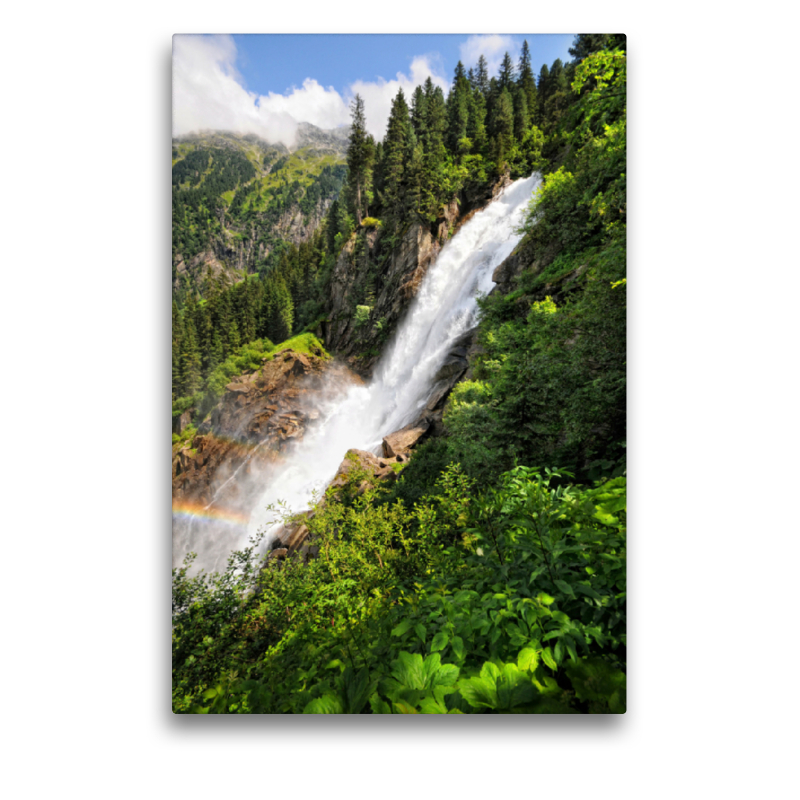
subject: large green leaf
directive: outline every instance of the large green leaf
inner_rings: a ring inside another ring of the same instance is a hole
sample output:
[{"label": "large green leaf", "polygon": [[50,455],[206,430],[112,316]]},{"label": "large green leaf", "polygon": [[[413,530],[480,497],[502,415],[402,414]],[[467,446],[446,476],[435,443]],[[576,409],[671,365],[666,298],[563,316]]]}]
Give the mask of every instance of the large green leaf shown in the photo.
[{"label": "large green leaf", "polygon": [[303,713],[312,714],[340,714],[344,713],[344,707],[341,700],[337,695],[330,694],[326,694],[321,697],[311,701],[306,706]]},{"label": "large green leaf", "polygon": [[537,649],[530,647],[526,647],[518,654],[517,664],[519,668],[524,671],[534,671],[539,662],[539,655]]}]

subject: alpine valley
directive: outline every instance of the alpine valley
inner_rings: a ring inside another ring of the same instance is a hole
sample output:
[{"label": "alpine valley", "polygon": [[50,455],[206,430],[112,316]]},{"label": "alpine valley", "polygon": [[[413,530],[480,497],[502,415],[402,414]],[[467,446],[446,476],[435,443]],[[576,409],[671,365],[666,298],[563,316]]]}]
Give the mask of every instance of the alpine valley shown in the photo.
[{"label": "alpine valley", "polygon": [[173,248],[172,255],[173,711],[177,713],[579,713],[626,712],[626,47],[623,34],[578,34],[565,64],[560,59],[534,73],[527,41],[517,62],[507,54],[494,78],[485,58],[457,67],[447,92],[430,81],[395,96],[382,140],[367,132],[364,99],[353,96],[350,127],[326,130],[301,122],[291,148],[248,135],[213,130],[172,139]]}]

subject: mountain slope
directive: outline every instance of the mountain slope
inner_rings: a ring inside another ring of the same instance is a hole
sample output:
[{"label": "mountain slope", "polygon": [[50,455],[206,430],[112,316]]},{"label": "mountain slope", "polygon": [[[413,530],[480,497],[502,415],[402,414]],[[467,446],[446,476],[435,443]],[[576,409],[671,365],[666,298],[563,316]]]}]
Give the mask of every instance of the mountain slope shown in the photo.
[{"label": "mountain slope", "polygon": [[341,188],[345,173],[347,130],[324,131],[304,122],[299,128],[295,148],[291,150],[281,144],[271,144],[255,136],[223,132],[208,132],[173,139],[172,207],[173,211],[173,284],[179,301],[190,290],[207,291],[209,278],[220,278],[227,284],[255,271],[267,272],[274,266],[286,244],[306,241]]}]

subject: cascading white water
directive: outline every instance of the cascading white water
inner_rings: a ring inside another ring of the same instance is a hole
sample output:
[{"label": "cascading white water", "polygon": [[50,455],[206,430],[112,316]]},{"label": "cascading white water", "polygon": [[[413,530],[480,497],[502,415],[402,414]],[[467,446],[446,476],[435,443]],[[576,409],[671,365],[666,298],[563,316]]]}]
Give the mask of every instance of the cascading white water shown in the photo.
[{"label": "cascading white water", "polygon": [[403,427],[417,417],[430,396],[435,376],[454,341],[477,323],[477,298],[493,289],[492,272],[512,251],[521,237],[515,232],[521,223],[530,199],[540,180],[539,175],[511,183],[498,198],[468,221],[444,247],[436,260],[430,267],[391,345],[380,360],[371,383],[365,387],[355,387],[330,412],[326,419],[297,446],[284,470],[272,480],[252,513],[248,530],[250,537],[262,529],[275,516],[265,510],[268,505],[283,501],[293,513],[308,508],[315,492],[321,493],[333,477],[348,449],[376,450],[384,436]]},{"label": "cascading white water", "polygon": [[[493,289],[492,272],[512,251],[521,237],[516,232],[522,221],[530,199],[540,181],[538,174],[512,183],[489,206],[474,215],[443,248],[436,261],[430,267],[392,343],[381,358],[370,385],[355,387],[324,410],[320,421],[291,452],[254,505],[246,531],[243,525],[238,540],[229,542],[230,550],[245,548],[252,536],[264,531],[268,543],[279,526],[268,506],[281,503],[294,513],[310,507],[316,494],[321,494],[334,476],[348,448],[375,450],[383,438],[419,417],[434,388],[434,379],[454,341],[477,323],[477,298]],[[194,567],[215,571],[225,566],[218,541],[205,546],[192,545],[199,555]],[[182,544],[184,554],[189,544]]]}]

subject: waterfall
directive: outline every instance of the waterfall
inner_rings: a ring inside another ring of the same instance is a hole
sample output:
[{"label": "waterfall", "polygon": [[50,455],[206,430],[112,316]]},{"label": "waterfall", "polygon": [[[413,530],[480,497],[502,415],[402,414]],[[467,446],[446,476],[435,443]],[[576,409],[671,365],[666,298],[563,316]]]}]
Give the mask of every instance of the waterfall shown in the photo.
[{"label": "waterfall", "polygon": [[535,175],[510,184],[490,205],[477,213],[448,241],[428,271],[392,341],[377,366],[370,385],[354,387],[323,411],[321,421],[298,443],[255,502],[245,531],[242,525],[236,541],[202,543],[202,537],[192,546],[198,553],[197,566],[209,570],[224,568],[227,552],[244,547],[255,533],[266,532],[267,542],[278,527],[267,507],[282,501],[293,513],[307,509],[333,478],[348,448],[376,451],[384,437],[418,418],[434,388],[434,379],[454,341],[477,323],[477,299],[493,289],[492,272],[512,251],[521,237],[517,232],[541,176]]}]

